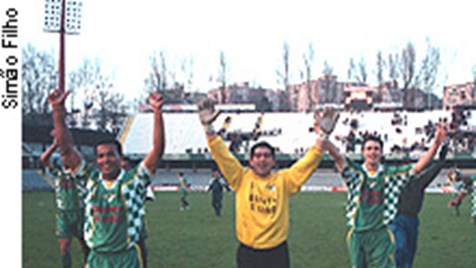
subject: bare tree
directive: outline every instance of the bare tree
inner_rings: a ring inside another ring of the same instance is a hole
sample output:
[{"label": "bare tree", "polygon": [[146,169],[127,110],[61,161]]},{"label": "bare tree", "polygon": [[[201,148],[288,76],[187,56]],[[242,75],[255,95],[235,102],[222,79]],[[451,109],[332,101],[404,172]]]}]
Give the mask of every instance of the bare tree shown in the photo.
[{"label": "bare tree", "polygon": [[382,94],[382,88],[385,82],[384,73],[385,67],[386,69],[386,64],[385,60],[381,51],[378,51],[377,55],[376,70],[376,75],[378,86],[378,98],[375,100],[379,102],[381,101],[383,97]]},{"label": "bare tree", "polygon": [[357,65],[355,63],[353,58],[350,59],[350,60],[348,72],[348,77],[349,79],[353,79],[360,84],[366,84],[368,76],[366,65],[364,58],[360,59]]},{"label": "bare tree", "polygon": [[114,85],[108,77],[100,76],[98,81],[96,85],[97,91],[96,98],[97,98],[96,102],[99,106],[95,114],[96,122],[99,130],[106,131],[117,134],[120,129],[121,124],[126,115],[126,111],[127,107],[124,103],[124,96],[116,91]]},{"label": "bare tree", "polygon": [[150,58],[151,70],[148,76],[145,80],[145,82],[144,80],[146,93],[159,92],[161,91],[161,76],[157,58],[157,55],[154,53]]},{"label": "bare tree", "polygon": [[331,66],[327,60],[325,60],[324,63],[324,65],[322,73],[325,76],[332,76],[334,74],[334,70],[332,66]]},{"label": "bare tree", "polygon": [[47,115],[49,108],[47,98],[49,91],[57,87],[58,77],[57,65],[53,53],[49,53],[37,50],[33,45],[29,44],[22,49],[22,112],[25,119],[36,121],[41,117]]},{"label": "bare tree", "polygon": [[184,76],[184,79],[183,84],[187,86],[185,88],[189,91],[193,90],[192,89],[193,81],[194,76],[193,78],[194,73],[193,68],[194,61],[192,56],[189,56],[191,57],[187,59],[183,59],[181,62],[181,69]]},{"label": "bare tree", "polygon": [[280,83],[283,87],[284,92],[288,89],[290,81],[290,49],[289,44],[285,41],[283,44],[283,52],[282,57],[283,69],[278,68],[276,71],[277,77],[278,75],[278,83]]},{"label": "bare tree", "polygon": [[144,81],[144,90],[147,96],[148,95],[153,92],[164,93],[168,86],[167,81],[167,66],[164,52],[160,51],[159,54],[159,58],[157,58],[157,54],[154,52],[150,57],[150,65],[151,69],[147,77]]},{"label": "bare tree", "polygon": [[377,55],[376,70],[376,75],[379,88],[385,81],[384,75],[384,71],[386,66],[386,63],[381,51],[378,51]]},{"label": "bare tree", "polygon": [[[327,60],[325,60],[323,69],[322,73],[325,78],[325,79],[322,85],[320,85],[320,89],[318,89],[318,95],[320,104],[321,103],[327,103],[331,102],[335,99],[337,94],[336,90],[337,90],[334,85],[334,83],[331,83],[332,78],[334,74],[334,70]],[[322,90],[324,94],[321,94],[320,90],[321,90],[322,88]]]},{"label": "bare tree", "polygon": [[433,92],[436,83],[439,67],[441,63],[440,53],[440,49],[437,47],[432,45],[428,39],[427,44],[426,53],[421,63],[418,74],[416,78],[416,83],[417,87],[423,90],[427,93],[427,107],[431,109],[431,96]]},{"label": "bare tree", "polygon": [[315,106],[313,93],[311,79],[312,81],[312,67],[314,60],[314,48],[311,42],[309,42],[308,45],[308,49],[307,53],[303,54],[303,59],[304,63],[305,73],[306,89],[308,97],[308,106],[306,110],[310,111],[314,110]]},{"label": "bare tree", "polygon": [[388,75],[394,84],[398,84],[398,80],[400,76],[399,69],[399,61],[400,63],[399,55],[397,54],[389,54],[388,57]]},{"label": "bare tree", "polygon": [[410,88],[415,86],[416,78],[416,51],[412,42],[408,42],[405,48],[401,52],[401,62],[399,71],[401,75],[402,79],[402,90],[405,91]]},{"label": "bare tree", "polygon": [[218,102],[219,103],[228,103],[229,100],[227,99],[226,94],[227,74],[227,63],[224,52],[220,50],[219,59],[219,65],[218,80],[220,92],[220,96]]},{"label": "bare tree", "polygon": [[[71,114],[79,114],[80,124],[82,128],[87,128],[91,126],[92,113],[91,109],[93,105],[95,91],[97,90],[97,85],[103,76],[101,68],[100,62],[97,58],[94,62],[86,58],[78,68],[69,73],[69,89],[72,90],[71,107]],[[75,92],[79,90],[83,92],[83,112],[80,114],[80,110],[75,108],[74,100]],[[70,126],[72,127],[76,126],[78,122],[75,121],[74,117],[71,117],[69,121]]]},{"label": "bare tree", "polygon": [[279,97],[279,110],[286,111],[292,110],[296,107],[295,101],[291,99],[294,94],[292,94],[290,86],[290,45],[285,41],[283,42],[282,59],[282,70],[280,66],[276,70],[277,79],[277,83],[282,86],[282,90],[279,90],[279,86],[277,93]]}]

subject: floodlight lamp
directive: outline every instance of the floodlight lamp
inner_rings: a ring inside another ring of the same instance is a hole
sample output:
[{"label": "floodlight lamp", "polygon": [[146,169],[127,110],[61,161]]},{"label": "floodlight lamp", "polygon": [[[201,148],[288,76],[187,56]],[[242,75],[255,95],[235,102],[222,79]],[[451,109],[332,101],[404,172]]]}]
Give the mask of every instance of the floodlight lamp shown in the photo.
[{"label": "floodlight lamp", "polygon": [[82,9],[82,0],[45,0],[45,16],[44,31],[49,32],[60,32],[61,28],[61,10],[62,1],[66,1],[65,6],[64,31],[68,34],[79,34],[81,29]]}]

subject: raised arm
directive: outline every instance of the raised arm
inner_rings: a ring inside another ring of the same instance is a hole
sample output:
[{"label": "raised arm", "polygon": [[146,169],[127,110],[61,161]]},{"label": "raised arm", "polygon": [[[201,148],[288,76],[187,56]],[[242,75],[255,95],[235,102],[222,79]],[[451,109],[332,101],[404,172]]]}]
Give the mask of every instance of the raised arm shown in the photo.
[{"label": "raised arm", "polygon": [[325,143],[325,148],[334,161],[335,167],[340,171],[342,171],[344,167],[345,159],[344,155],[340,153],[338,148],[329,140],[328,139]]},{"label": "raised arm", "polygon": [[220,136],[218,136],[213,128],[213,123],[219,115],[221,111],[216,111],[214,105],[214,100],[206,98],[208,99],[201,100],[198,104],[198,113],[200,122],[204,129],[210,151],[211,154],[227,183],[234,189],[236,189],[240,183],[242,176],[241,176],[245,169],[237,158],[232,154],[223,141]]},{"label": "raised arm", "polygon": [[165,146],[165,136],[163,118],[162,112],[162,108],[164,101],[163,97],[157,93],[152,93],[148,98],[149,103],[153,111],[154,115],[153,138],[153,147],[151,151],[147,155],[144,160],[145,165],[151,172],[155,173],[155,171],[158,167],[161,159],[164,152]]},{"label": "raised arm", "polygon": [[422,188],[426,188],[437,176],[441,170],[443,168],[447,153],[449,144],[447,143],[441,147],[439,154],[439,159],[433,163],[431,163],[422,171],[421,171],[417,177]]},{"label": "raised arm", "polygon": [[204,128],[204,130],[208,140],[209,140],[217,135],[212,125],[221,112],[215,110],[214,101],[211,99],[207,98],[199,102],[198,107],[199,118],[201,123]]},{"label": "raised arm", "polygon": [[434,157],[440,145],[442,144],[446,137],[447,132],[446,129],[446,125],[442,123],[437,124],[437,129],[434,140],[430,148],[418,161],[414,166],[413,170],[416,174],[417,173],[421,172],[426,166]]},{"label": "raised arm", "polygon": [[48,101],[52,107],[53,111],[53,118],[55,137],[57,141],[62,156],[65,162],[64,164],[71,167],[75,170],[81,162],[82,158],[80,154],[74,149],[74,144],[72,135],[66,124],[65,120],[66,112],[64,102],[67,97],[71,91],[61,92],[58,90],[54,90],[48,97]]},{"label": "raised arm", "polygon": [[317,146],[320,146],[323,150],[327,150],[330,155],[333,159],[336,167],[341,172],[343,168],[345,159],[344,156],[340,153],[338,149],[328,138],[334,129],[336,125],[339,118],[339,113],[335,110],[331,108],[326,108],[322,114],[316,111],[315,115],[315,119],[314,128],[318,134],[320,138],[317,142]]},{"label": "raised arm", "polygon": [[48,168],[49,166],[49,161],[51,156],[56,149],[57,147],[57,143],[55,138],[54,138],[51,145],[44,151],[40,157],[40,162],[42,166]]}]

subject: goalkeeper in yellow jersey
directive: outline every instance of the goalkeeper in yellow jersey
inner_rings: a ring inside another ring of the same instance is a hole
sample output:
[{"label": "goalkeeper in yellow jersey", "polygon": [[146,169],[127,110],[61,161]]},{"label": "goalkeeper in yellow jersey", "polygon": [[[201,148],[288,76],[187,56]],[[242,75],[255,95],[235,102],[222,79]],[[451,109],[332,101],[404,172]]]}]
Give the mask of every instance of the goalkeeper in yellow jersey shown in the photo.
[{"label": "goalkeeper in yellow jersey", "polygon": [[211,153],[226,181],[236,194],[235,202],[236,210],[236,233],[239,243],[236,259],[238,267],[271,267],[275,268],[284,267],[290,267],[290,260],[287,243],[289,224],[289,197],[299,192],[301,187],[316,169],[323,155],[322,144],[327,135],[333,130],[337,117],[328,114],[326,118],[320,118],[325,124],[329,133],[321,132],[315,144],[310,147],[304,156],[289,168],[273,171],[276,162],[275,155],[275,148],[268,143],[263,141],[254,144],[250,150],[249,167],[244,167],[227,148],[223,140],[214,131],[212,124],[219,114],[214,108],[213,100],[207,99],[199,103],[198,109],[200,120],[205,130]]}]

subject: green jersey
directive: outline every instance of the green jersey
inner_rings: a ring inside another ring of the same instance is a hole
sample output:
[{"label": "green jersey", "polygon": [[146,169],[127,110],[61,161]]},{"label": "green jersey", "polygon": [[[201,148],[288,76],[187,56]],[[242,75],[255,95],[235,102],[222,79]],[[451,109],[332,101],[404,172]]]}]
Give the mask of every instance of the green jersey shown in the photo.
[{"label": "green jersey", "polygon": [[188,191],[188,187],[189,187],[187,179],[184,177],[180,177],[179,180],[180,187],[179,190],[179,194],[180,196],[184,196],[187,195]]},{"label": "green jersey", "polygon": [[53,158],[46,170],[48,176],[54,180],[55,188],[55,196],[57,208],[64,211],[69,210],[78,210],[84,208],[84,203],[81,197],[79,190],[76,186],[75,179],[72,173],[68,171],[65,171],[63,167],[59,158]]},{"label": "green jersey", "polygon": [[384,185],[383,178],[380,176],[371,177],[367,176],[362,183],[359,200],[359,207],[355,216],[355,223],[356,221],[355,230],[356,232],[370,230],[376,230],[380,228],[383,223],[383,211],[384,207],[383,202],[383,191]]},{"label": "green jersey", "polygon": [[389,166],[381,165],[376,173],[372,175],[367,171],[364,165],[360,165],[347,158],[346,159],[345,166],[341,174],[348,188],[348,198],[347,211],[348,225],[353,228],[356,232],[370,230],[376,230],[386,226],[391,223],[396,215],[399,195],[402,189],[410,179],[413,174],[413,165],[395,166]]},{"label": "green jersey", "polygon": [[139,239],[141,230],[143,229],[144,205],[146,190],[152,176],[145,166],[143,162],[134,168],[128,171],[121,170],[119,175],[114,181],[109,182],[102,179],[102,175],[99,170],[90,166],[83,161],[82,165],[76,172],[79,182],[85,186],[86,192],[86,199],[84,237],[87,244],[91,249],[97,252],[116,252],[130,249]]}]

